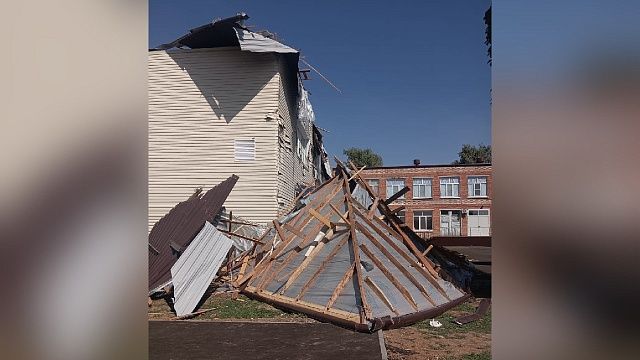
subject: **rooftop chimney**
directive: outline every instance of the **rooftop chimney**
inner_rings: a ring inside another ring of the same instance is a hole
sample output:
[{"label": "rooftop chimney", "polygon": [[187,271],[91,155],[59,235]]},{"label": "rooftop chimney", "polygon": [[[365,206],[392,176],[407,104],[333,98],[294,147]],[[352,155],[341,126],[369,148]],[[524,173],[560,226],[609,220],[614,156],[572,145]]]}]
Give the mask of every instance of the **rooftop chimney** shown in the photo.
[{"label": "rooftop chimney", "polygon": [[414,159],[413,162],[414,166],[419,166],[420,164],[420,159]]}]

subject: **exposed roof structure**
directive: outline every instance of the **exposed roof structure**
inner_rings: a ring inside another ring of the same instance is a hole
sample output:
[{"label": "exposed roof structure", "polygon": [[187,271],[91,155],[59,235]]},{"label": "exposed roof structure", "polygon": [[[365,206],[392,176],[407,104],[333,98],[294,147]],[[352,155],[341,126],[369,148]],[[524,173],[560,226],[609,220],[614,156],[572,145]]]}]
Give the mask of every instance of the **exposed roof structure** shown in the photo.
[{"label": "exposed roof structure", "polygon": [[[358,174],[349,175],[343,165],[339,174],[304,198],[303,205],[282,220],[273,222],[274,226],[261,237],[265,245],[257,246],[252,263],[244,266],[236,283],[247,296],[281,307],[304,313],[312,317],[361,331],[369,331],[404,326],[423,319],[433,317],[466,300],[468,296],[459,288],[442,278],[435,268],[436,264],[421,252],[393,220],[383,200],[374,197],[372,192]],[[370,208],[353,197],[363,198],[363,189],[370,195]],[[389,217],[379,216],[385,212]]]},{"label": "exposed roof structure", "polygon": [[211,48],[231,46],[239,46],[243,51],[258,52],[268,52],[296,54],[296,62],[299,51],[261,34],[256,32],[251,31],[243,25],[244,21],[250,17],[244,13],[241,13],[235,16],[210,23],[190,30],[189,33],[169,43],[160,45],[151,50],[167,50],[173,48],[178,48],[187,47],[192,49],[205,48]]},{"label": "exposed roof structure", "polygon": [[226,199],[235,185],[238,179],[237,175],[233,175],[226,180],[209,190],[204,195],[199,189],[188,199],[178,204],[156,223],[149,233],[149,262],[148,283],[150,292],[167,285],[171,280],[171,268],[176,262],[179,256],[189,245],[203,227],[206,221],[211,221],[219,212]]}]

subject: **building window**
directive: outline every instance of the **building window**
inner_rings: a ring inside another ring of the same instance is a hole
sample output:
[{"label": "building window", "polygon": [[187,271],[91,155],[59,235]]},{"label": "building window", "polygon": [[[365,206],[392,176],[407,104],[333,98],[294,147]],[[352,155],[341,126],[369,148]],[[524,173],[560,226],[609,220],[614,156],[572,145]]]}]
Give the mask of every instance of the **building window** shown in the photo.
[{"label": "building window", "polygon": [[487,177],[483,176],[475,176],[473,177],[468,177],[468,197],[487,197]]},{"label": "building window", "polygon": [[255,160],[255,139],[245,140],[239,140],[235,139],[234,142],[234,146],[235,160]]},{"label": "building window", "polygon": [[379,195],[379,180],[377,179],[370,179],[368,180],[367,181],[368,185],[371,189],[373,193],[377,196]]},{"label": "building window", "polygon": [[431,191],[432,180],[428,178],[413,178],[413,199],[422,198],[432,198]]},{"label": "building window", "polygon": [[461,224],[460,220],[461,216],[461,210],[442,210],[440,214],[440,227],[442,236],[460,236]]},{"label": "building window", "polygon": [[401,210],[396,213],[396,216],[400,219],[401,223],[405,224],[405,210]]},{"label": "building window", "polygon": [[432,211],[413,211],[414,230],[419,231],[428,231],[433,230],[432,215]]},{"label": "building window", "polygon": [[443,198],[448,198],[452,197],[455,198],[459,197],[459,177],[444,177],[440,179],[440,192],[441,192],[440,196]]},{"label": "building window", "polygon": [[[389,198],[404,188],[405,184],[404,183],[404,179],[388,179],[386,183],[387,185],[387,198]],[[403,195],[398,199],[404,199],[404,195]]]}]

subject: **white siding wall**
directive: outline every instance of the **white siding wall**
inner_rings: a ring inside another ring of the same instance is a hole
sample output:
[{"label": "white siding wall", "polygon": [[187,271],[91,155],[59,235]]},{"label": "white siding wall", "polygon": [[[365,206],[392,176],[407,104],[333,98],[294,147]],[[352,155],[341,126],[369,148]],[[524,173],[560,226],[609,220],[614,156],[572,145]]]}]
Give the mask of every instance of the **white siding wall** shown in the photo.
[{"label": "white siding wall", "polygon": [[[281,85],[279,91],[278,114],[278,120],[280,125],[279,138],[278,187],[278,193],[279,211],[287,210],[285,209],[295,197],[295,192],[296,184],[311,181],[313,178],[313,172],[311,155],[308,152],[306,167],[297,155],[297,149],[298,138],[296,129],[297,113],[297,93],[289,93],[284,89],[287,89],[287,84],[297,84],[297,79],[287,75],[283,58],[279,63],[279,69]],[[311,138],[311,131],[308,131],[307,137]]]},{"label": "white siding wall", "polygon": [[[235,173],[240,178],[224,205],[236,215],[257,223],[268,223],[276,217],[278,208],[277,199],[278,133],[277,116],[280,81],[276,54],[260,54],[243,52],[236,48],[165,51],[151,51],[149,55],[149,228],[171,208],[191,195],[196,187],[210,188]],[[256,139],[256,161],[238,161],[234,159],[234,139]]]}]

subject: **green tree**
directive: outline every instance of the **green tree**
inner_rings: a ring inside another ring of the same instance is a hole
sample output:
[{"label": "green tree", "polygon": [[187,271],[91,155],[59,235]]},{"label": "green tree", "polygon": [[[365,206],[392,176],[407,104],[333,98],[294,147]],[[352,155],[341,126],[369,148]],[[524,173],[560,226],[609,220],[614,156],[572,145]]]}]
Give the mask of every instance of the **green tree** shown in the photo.
[{"label": "green tree", "polygon": [[475,146],[468,144],[464,144],[460,152],[458,153],[459,159],[453,162],[453,164],[468,164],[487,163],[491,163],[492,159],[491,154],[491,145],[485,145],[481,144],[477,146]]},{"label": "green tree", "polygon": [[353,147],[343,150],[344,155],[348,156],[348,160],[352,161],[357,167],[367,166],[368,167],[377,167],[383,165],[383,161],[381,156],[375,153],[370,149],[362,149]]}]

